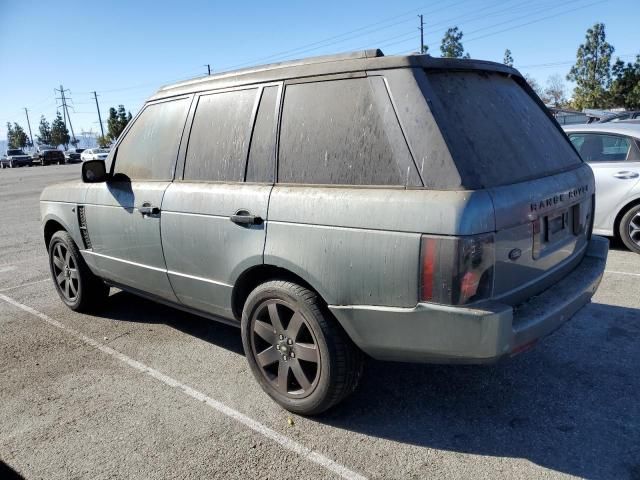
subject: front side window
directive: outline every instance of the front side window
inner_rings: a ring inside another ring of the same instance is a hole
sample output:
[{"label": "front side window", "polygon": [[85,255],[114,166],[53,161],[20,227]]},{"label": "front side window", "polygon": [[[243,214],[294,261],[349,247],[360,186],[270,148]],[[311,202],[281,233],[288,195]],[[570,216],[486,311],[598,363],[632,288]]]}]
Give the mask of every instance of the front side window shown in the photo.
[{"label": "front side window", "polygon": [[621,136],[600,134],[581,133],[579,134],[570,134],[569,138],[574,146],[578,151],[583,160],[588,162],[613,161],[622,161],[626,160],[632,146],[630,138]]},{"label": "front side window", "polygon": [[374,94],[374,79],[358,78],[288,85],[286,88],[281,123],[278,168],[278,183],[289,183],[353,185],[406,185],[409,181],[413,182],[417,173],[411,162],[406,144],[402,145],[404,152],[397,152],[397,142],[388,135],[393,130],[384,126],[393,110],[387,94]]},{"label": "front side window", "polygon": [[251,117],[258,89],[251,89],[211,94],[200,97],[191,130],[185,163],[184,180],[242,182],[244,178],[246,157],[251,124]]},{"label": "front side window", "polygon": [[[147,105],[131,127],[119,145],[116,154],[114,174],[132,180],[169,181],[172,180],[181,137],[189,106],[189,99],[186,98]],[[92,153],[96,153],[98,149],[94,149]]]}]

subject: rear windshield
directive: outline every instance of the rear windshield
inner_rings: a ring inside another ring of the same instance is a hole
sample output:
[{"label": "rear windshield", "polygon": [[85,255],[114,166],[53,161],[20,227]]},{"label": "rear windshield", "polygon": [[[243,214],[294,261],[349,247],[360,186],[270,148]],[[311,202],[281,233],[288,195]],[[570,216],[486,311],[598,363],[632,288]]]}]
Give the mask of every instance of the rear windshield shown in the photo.
[{"label": "rear windshield", "polygon": [[472,189],[490,187],[519,182],[549,175],[573,168],[582,162],[566,138],[553,123],[546,113],[514,79],[499,73],[467,71],[442,71],[435,70],[426,72],[438,102],[432,102],[433,113],[444,136],[462,178],[463,186]]}]

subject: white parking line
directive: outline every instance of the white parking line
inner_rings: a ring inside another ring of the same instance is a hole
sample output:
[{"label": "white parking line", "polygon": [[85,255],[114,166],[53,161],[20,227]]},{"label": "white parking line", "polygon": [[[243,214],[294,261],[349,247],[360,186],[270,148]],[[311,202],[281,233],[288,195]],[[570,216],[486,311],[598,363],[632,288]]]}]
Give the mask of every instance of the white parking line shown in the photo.
[{"label": "white parking line", "polygon": [[17,266],[16,268],[14,265],[8,265],[10,266],[0,267],[0,273],[3,273],[11,271],[16,270]]},{"label": "white parking line", "polygon": [[35,281],[13,286],[0,289],[0,292],[3,292],[15,289],[32,285],[45,282],[47,281],[51,281],[51,279],[50,278],[46,278],[44,279]]},{"label": "white parking line", "polygon": [[619,274],[622,275],[636,276],[640,277],[640,273],[636,273],[626,272],[619,271],[605,270],[605,273]]},{"label": "white parking line", "polygon": [[258,433],[272,440],[287,449],[310,461],[315,463],[334,473],[348,480],[367,480],[362,474],[357,473],[319,453],[285,436],[232,408],[152,368],[117,351],[46,315],[5,295],[0,294],[0,299],[39,318],[48,324],[66,332],[66,333],[106,354],[118,359],[133,368],[154,378],[167,385],[181,390],[187,395],[204,403],[215,410],[235,420]]}]

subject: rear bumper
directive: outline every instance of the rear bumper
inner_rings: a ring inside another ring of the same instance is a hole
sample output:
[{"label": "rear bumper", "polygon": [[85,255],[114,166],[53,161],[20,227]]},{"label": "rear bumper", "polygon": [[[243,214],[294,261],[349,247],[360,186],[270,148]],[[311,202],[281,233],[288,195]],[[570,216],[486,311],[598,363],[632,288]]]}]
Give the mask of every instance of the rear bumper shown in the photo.
[{"label": "rear bumper", "polygon": [[421,303],[413,308],[403,308],[372,306],[333,306],[329,307],[354,342],[365,352],[375,358],[385,360],[436,363],[491,363],[506,355],[518,353],[528,347],[537,340],[551,333],[572,317],[580,308],[589,302],[600,282],[604,271],[608,252],[608,240],[600,237],[593,237],[583,259],[576,268],[559,282],[543,292],[515,308],[499,302],[488,302],[481,307],[467,308]]}]

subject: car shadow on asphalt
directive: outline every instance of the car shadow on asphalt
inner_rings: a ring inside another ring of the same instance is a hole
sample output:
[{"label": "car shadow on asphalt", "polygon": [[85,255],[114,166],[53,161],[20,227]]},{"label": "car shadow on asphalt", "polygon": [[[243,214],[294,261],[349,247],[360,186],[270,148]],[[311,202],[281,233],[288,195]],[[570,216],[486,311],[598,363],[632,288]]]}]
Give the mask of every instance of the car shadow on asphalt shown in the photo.
[{"label": "car shadow on asphalt", "polygon": [[[333,427],[416,446],[476,455],[521,458],[555,471],[591,479],[626,478],[640,480],[640,376],[636,373],[640,363],[640,310],[602,304],[590,304],[576,318],[531,351],[492,366],[460,366],[405,364],[369,360],[359,389],[343,403],[313,420]],[[238,354],[243,354],[239,330],[142,299],[124,292],[112,294],[104,317],[134,322],[161,323]]]},{"label": "car shadow on asphalt", "polygon": [[179,331],[208,342],[237,354],[244,355],[239,328],[210,320],[136,296],[127,292],[118,290],[111,294],[105,308],[100,311],[99,316],[116,320],[138,323],[164,324]]},{"label": "car shadow on asphalt", "polygon": [[4,462],[0,460],[0,478],[7,480],[22,480],[25,478],[22,476],[11,467]]}]

